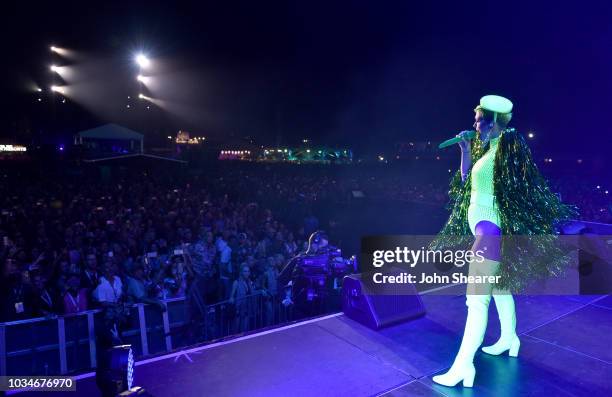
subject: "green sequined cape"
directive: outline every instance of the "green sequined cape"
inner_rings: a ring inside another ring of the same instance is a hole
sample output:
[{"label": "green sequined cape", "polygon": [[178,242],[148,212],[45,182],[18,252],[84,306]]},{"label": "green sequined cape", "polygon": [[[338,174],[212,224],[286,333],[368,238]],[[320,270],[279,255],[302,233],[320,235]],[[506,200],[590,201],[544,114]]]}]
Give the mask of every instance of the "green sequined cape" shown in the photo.
[{"label": "green sequined cape", "polygon": [[[568,263],[565,251],[559,247],[555,230],[555,225],[576,216],[577,212],[574,207],[562,203],[558,197],[550,190],[546,181],[539,171],[532,158],[531,152],[523,136],[512,129],[505,129],[501,136],[495,158],[494,179],[494,191],[499,208],[503,236],[501,253],[502,257],[499,270],[500,282],[497,287],[519,293],[532,281],[554,275],[562,274]],[[471,170],[463,183],[460,171],[456,172],[451,181],[449,195],[450,201],[447,207],[452,212],[438,235],[430,245],[430,249],[469,249],[474,241],[468,222],[467,214],[471,195]],[[471,141],[472,165],[487,151],[482,142],[477,138]]]}]

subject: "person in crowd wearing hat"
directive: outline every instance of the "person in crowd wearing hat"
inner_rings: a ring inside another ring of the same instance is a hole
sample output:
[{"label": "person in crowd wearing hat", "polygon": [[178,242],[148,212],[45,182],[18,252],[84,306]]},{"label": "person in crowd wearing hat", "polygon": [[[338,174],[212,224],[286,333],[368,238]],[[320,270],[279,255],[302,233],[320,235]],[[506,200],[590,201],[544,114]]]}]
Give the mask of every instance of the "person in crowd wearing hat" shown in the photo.
[{"label": "person in crowd wearing hat", "polygon": [[[466,387],[472,387],[475,376],[474,357],[483,340],[486,329],[489,303],[493,295],[499,316],[501,335],[497,343],[481,348],[486,354],[499,355],[508,351],[510,356],[517,357],[520,345],[516,330],[515,304],[511,292],[520,292],[531,280],[560,273],[566,264],[564,254],[554,245],[555,225],[576,215],[573,208],[562,203],[550,189],[538,170],[523,137],[508,125],[512,116],[513,103],[506,98],[494,95],[486,95],[474,110],[476,136],[469,140],[473,132],[460,133],[461,166],[451,182],[451,216],[429,248],[456,247],[467,242],[473,252],[482,251],[484,260],[470,262],[469,275],[500,275],[499,283],[468,284],[466,302],[468,311],[464,333],[459,351],[449,371],[433,377],[433,381],[444,386],[454,386],[460,382]],[[530,236],[538,235],[538,245],[519,247],[521,240],[501,239],[510,235]],[[537,257],[548,259],[544,261],[533,260]]]}]

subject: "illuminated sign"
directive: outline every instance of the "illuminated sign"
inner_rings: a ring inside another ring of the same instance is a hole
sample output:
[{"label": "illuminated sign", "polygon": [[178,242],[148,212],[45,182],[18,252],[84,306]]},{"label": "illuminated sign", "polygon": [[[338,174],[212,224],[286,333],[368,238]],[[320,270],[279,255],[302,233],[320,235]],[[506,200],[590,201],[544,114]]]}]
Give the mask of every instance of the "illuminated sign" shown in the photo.
[{"label": "illuminated sign", "polygon": [[10,145],[0,145],[0,152],[23,152],[27,151],[27,148],[25,146],[17,145],[12,145],[8,144]]}]

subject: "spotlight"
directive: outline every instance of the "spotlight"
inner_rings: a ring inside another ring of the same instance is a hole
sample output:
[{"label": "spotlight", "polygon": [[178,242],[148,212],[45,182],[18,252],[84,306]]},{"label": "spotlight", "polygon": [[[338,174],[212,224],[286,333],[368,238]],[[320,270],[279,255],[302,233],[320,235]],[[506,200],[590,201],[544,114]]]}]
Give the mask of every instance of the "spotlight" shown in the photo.
[{"label": "spotlight", "polygon": [[145,68],[149,66],[150,65],[150,61],[145,55],[141,53],[142,54],[138,54],[135,59],[136,63],[142,68]]},{"label": "spotlight", "polygon": [[51,87],[51,91],[60,93],[64,94],[65,92],[63,88],[58,86],[54,86],[56,85],[52,86]]},{"label": "spotlight", "polygon": [[137,77],[137,80],[140,82],[144,82],[145,78],[144,76],[139,74]]},{"label": "spotlight", "polygon": [[145,99],[145,94],[144,96],[141,92],[141,94],[139,94],[139,99]]},{"label": "spotlight", "polygon": [[130,393],[138,390],[132,389],[134,377],[134,360],[132,350],[130,345],[113,346],[112,348],[102,352],[96,374],[96,384],[104,396],[117,396],[146,395],[143,389],[139,388],[141,391],[137,394]]},{"label": "spotlight", "polygon": [[49,48],[51,52],[52,52],[62,57],[66,57],[71,58],[69,57],[74,57],[74,51],[69,50],[65,48],[54,46],[50,46]]},{"label": "spotlight", "polygon": [[51,71],[54,72],[58,72],[59,68],[59,67],[55,65],[51,65],[50,68]]},{"label": "spotlight", "polygon": [[37,88],[36,91],[38,92],[42,92],[42,89],[41,88]]},{"label": "spotlight", "polygon": [[529,132],[528,134],[528,138],[532,139],[534,138],[534,134],[533,132]]}]

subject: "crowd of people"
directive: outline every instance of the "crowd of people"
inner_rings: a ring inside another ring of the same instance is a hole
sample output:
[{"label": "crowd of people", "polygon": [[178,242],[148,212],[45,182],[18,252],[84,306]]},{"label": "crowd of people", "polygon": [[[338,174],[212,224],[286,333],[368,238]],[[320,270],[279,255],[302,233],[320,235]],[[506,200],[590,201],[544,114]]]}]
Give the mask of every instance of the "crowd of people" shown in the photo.
[{"label": "crowd of people", "polygon": [[562,178],[551,178],[551,188],[560,194],[563,201],[576,205],[580,213],[580,219],[586,221],[612,224],[612,186],[603,184],[595,178],[589,178],[583,175],[579,176],[566,176]]},{"label": "crowd of people", "polygon": [[275,299],[283,292],[278,283],[278,274],[289,258],[304,248],[308,235],[318,227],[318,220],[306,212],[299,222],[290,224],[276,217],[273,211],[252,200],[245,200],[224,187],[223,177],[204,180],[196,177],[189,181],[170,172],[162,176],[143,171],[131,173],[110,183],[102,183],[98,177],[83,176],[77,179],[45,180],[20,182],[18,176],[5,176],[1,187],[0,256],[3,264],[2,293],[2,321],[75,313],[83,310],[100,308],[119,319],[130,303],[141,302],[150,303],[165,311],[164,299],[188,296],[191,285],[197,285],[198,293],[205,304],[229,300],[241,314],[247,296],[256,293]]},{"label": "crowd of people", "polygon": [[[282,301],[283,286],[278,284],[278,274],[290,258],[305,248],[309,234],[320,228],[333,229],[333,224],[316,213],[317,204],[329,202],[340,203],[348,202],[356,190],[373,199],[423,202],[442,207],[446,201],[446,184],[416,179],[408,183],[405,175],[387,174],[379,169],[374,172],[350,171],[350,166],[337,167],[332,174],[326,166],[296,170],[296,166],[247,164],[238,166],[221,165],[207,173],[192,173],[188,170],[163,167],[155,172],[145,167],[116,167],[111,176],[103,177],[97,169],[77,174],[50,177],[46,174],[28,175],[6,172],[0,187],[0,258],[3,265],[2,292],[2,321],[71,313],[96,308],[120,312],[126,303],[146,302],[165,310],[164,299],[188,296],[191,285],[196,285],[205,303],[210,304],[227,300],[239,306],[244,297],[256,291]],[[611,200],[604,187],[583,186],[564,179],[552,179],[552,189],[560,192],[565,202],[577,204],[585,221],[612,222]]]}]

